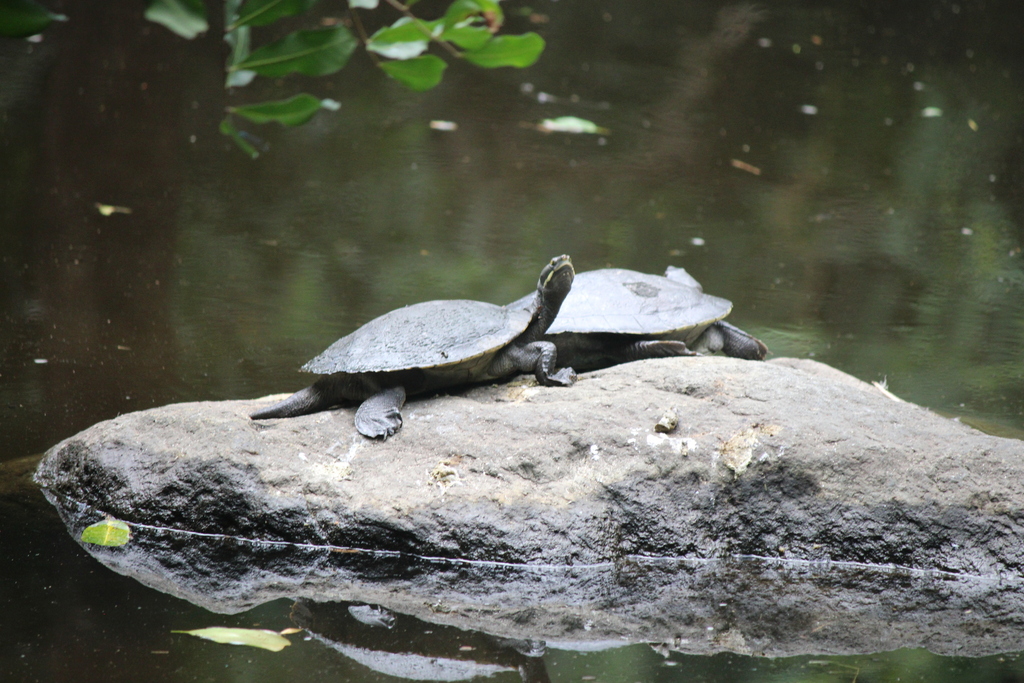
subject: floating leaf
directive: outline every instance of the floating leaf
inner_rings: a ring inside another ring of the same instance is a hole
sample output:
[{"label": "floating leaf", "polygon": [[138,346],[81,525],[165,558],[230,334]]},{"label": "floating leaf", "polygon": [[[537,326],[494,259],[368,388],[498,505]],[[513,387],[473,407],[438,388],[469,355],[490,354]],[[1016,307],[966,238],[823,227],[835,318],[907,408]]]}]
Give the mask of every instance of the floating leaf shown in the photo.
[{"label": "floating leaf", "polygon": [[0,36],[21,38],[39,34],[44,30],[55,20],[66,21],[66,16],[51,13],[47,9],[31,0],[1,0],[0,5]]},{"label": "floating leaf", "polygon": [[447,66],[446,62],[438,57],[431,55],[426,55],[407,60],[382,62],[380,66],[386,73],[414,91],[424,91],[435,87],[441,80],[443,73]]},{"label": "floating leaf", "polygon": [[191,635],[222,644],[245,645],[264,649],[276,652],[292,644],[289,640],[279,633],[270,630],[220,627],[209,627],[195,630],[172,630],[171,632]]},{"label": "floating leaf", "polygon": [[228,111],[260,124],[275,121],[287,126],[296,126],[305,123],[312,118],[315,113],[325,105],[319,99],[307,93],[303,93],[286,100],[272,101],[237,107],[229,107]]},{"label": "floating leaf", "polygon": [[200,0],[149,0],[144,15],[146,19],[164,26],[178,35],[187,39],[191,39],[208,29],[208,24],[205,4]]},{"label": "floating leaf", "polygon": [[231,137],[241,150],[248,155],[251,159],[255,159],[259,156],[259,152],[253,145],[249,143],[241,133],[234,125],[230,117],[226,117],[221,123],[219,127],[220,132],[225,135]]},{"label": "floating leaf", "polygon": [[131,533],[128,524],[122,521],[114,519],[109,519],[86,527],[81,534],[81,542],[104,546],[123,546],[130,540]]},{"label": "floating leaf", "polygon": [[941,117],[943,113],[942,109],[938,107],[927,107],[922,110],[921,115],[926,118]]},{"label": "floating leaf", "polygon": [[297,15],[309,10],[318,0],[248,0],[241,8],[236,19],[225,30],[230,31],[242,26],[263,26],[284,17]]},{"label": "floating leaf", "polygon": [[581,133],[596,134],[609,134],[609,129],[598,126],[594,123],[588,120],[572,116],[565,116],[552,119],[545,119],[536,127],[543,132],[559,132],[581,134]]},{"label": "floating leaf", "polygon": [[280,77],[295,71],[309,76],[319,76],[334,73],[345,65],[358,44],[357,40],[347,28],[339,26],[330,29],[298,31],[252,52],[246,59],[229,67],[230,71],[251,70],[268,77]]},{"label": "floating leaf", "polygon": [[97,202],[94,205],[100,214],[104,216],[110,216],[116,213],[123,214],[132,214],[132,209],[128,207],[109,205]]},{"label": "floating leaf", "polygon": [[359,8],[370,9],[374,9],[379,5],[379,0],[349,0],[348,4],[350,8],[355,9]]},{"label": "floating leaf", "polygon": [[511,35],[495,37],[480,49],[464,53],[465,60],[485,68],[494,68],[506,66],[521,68],[527,67],[536,62],[545,46],[545,42],[538,34],[530,32],[522,35]]}]

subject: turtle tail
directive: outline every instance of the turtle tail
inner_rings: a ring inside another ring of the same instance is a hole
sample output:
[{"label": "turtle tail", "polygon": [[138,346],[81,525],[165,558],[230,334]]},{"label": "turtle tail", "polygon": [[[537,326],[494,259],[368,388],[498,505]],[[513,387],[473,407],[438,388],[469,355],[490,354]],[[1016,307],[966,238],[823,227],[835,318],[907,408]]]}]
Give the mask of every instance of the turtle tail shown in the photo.
[{"label": "turtle tail", "polygon": [[316,383],[295,393],[289,397],[271,406],[256,411],[250,414],[250,418],[254,420],[274,418],[285,418],[309,414],[325,410],[339,401],[325,393]]}]

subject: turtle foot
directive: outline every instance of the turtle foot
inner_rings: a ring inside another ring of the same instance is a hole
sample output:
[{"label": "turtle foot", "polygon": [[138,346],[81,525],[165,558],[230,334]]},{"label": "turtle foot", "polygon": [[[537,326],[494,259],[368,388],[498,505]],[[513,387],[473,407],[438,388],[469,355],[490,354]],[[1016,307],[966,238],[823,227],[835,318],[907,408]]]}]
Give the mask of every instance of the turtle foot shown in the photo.
[{"label": "turtle foot", "polygon": [[385,440],[396,433],[402,426],[401,408],[404,404],[406,396],[404,387],[398,386],[382,390],[366,399],[357,409],[355,417],[355,425],[358,431],[365,436]]},{"label": "turtle foot", "polygon": [[402,417],[400,411],[396,410],[392,410],[385,414],[370,416],[371,417],[356,415],[355,425],[358,431],[365,436],[371,438],[377,438],[384,440],[393,435],[402,427]]}]

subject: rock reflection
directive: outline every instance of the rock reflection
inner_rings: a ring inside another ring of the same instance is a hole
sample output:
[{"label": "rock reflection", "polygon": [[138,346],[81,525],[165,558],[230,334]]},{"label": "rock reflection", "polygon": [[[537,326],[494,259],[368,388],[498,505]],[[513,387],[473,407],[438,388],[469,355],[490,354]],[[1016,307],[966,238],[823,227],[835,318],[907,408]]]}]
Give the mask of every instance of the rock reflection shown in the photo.
[{"label": "rock reflection", "polygon": [[[507,671],[518,671],[525,683],[545,683],[550,680],[542,658],[546,648],[542,641],[499,637],[482,632],[433,623],[410,615],[394,613],[379,607],[349,602],[318,602],[301,598],[294,604],[291,615],[293,622],[329,647],[377,672],[396,677],[417,680],[467,680]],[[377,624],[363,618],[367,613],[388,617]]]},{"label": "rock reflection", "polygon": [[[250,540],[135,525],[131,544],[117,548],[83,546],[109,569],[218,613],[236,613],[276,599],[293,599],[295,622],[345,655],[390,675],[410,675],[428,660],[468,677],[514,668],[528,681],[547,681],[541,656],[547,647],[575,650],[648,642],[664,653],[710,654],[724,651],[769,656],[872,653],[900,648],[924,648],[941,655],[976,656],[1024,649],[1024,613],[1019,580],[996,576],[977,576],[872,565],[742,557],[724,559],[627,557],[615,562],[586,565],[523,565],[424,558],[401,553]],[[75,538],[102,514],[47,493]]]}]

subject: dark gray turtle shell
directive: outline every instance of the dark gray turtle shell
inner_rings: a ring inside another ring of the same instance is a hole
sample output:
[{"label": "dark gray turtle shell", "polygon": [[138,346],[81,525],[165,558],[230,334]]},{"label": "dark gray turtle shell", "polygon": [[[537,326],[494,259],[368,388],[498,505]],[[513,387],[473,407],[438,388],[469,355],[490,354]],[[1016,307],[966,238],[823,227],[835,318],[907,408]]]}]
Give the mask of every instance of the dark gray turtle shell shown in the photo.
[{"label": "dark gray turtle shell", "polygon": [[536,295],[531,295],[505,307],[472,300],[441,300],[424,302],[392,311],[373,320],[337,341],[322,353],[305,364],[302,370],[319,374],[381,372],[423,368],[449,367],[496,353],[523,332],[530,323],[536,309]]},{"label": "dark gray turtle shell", "polygon": [[577,274],[573,287],[563,303],[558,315],[546,335],[606,333],[658,336],[704,329],[710,324],[726,317],[732,309],[731,302],[723,298],[705,294],[699,284],[684,271],[673,273],[673,279],[624,269],[602,269]]}]

